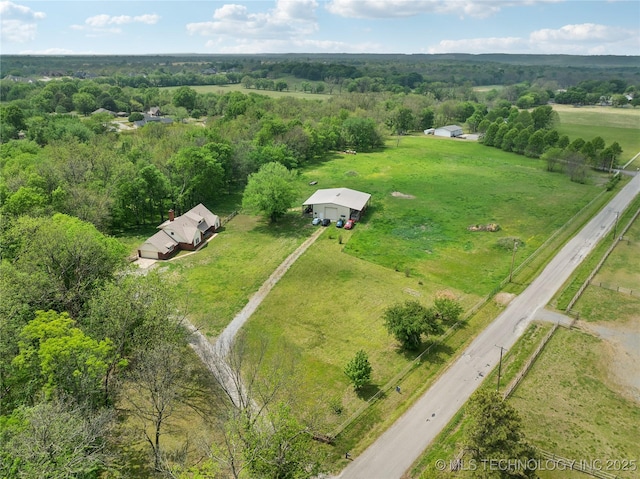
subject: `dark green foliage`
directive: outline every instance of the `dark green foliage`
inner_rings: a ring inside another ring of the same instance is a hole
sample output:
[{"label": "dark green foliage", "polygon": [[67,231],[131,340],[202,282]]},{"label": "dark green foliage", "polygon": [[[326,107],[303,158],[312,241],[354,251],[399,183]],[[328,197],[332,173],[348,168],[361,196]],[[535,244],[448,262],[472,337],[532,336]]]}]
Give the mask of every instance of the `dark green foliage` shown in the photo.
[{"label": "dark green foliage", "polygon": [[492,390],[480,389],[471,396],[465,412],[470,420],[465,441],[465,447],[476,461],[505,461],[506,466],[485,472],[489,477],[504,478],[517,477],[536,478],[536,468],[520,467],[529,464],[528,460],[536,457],[534,448],[528,444],[524,436],[521,419],[516,410],[503,400],[500,394]]},{"label": "dark green foliage", "polygon": [[377,131],[376,123],[371,119],[367,118],[351,117],[344,121],[342,127],[342,136],[345,145],[353,149],[366,151],[383,146],[383,138]]},{"label": "dark green foliage", "polygon": [[[94,291],[113,276],[115,272],[124,262],[126,252],[120,242],[97,231],[93,225],[66,215],[58,214],[45,221],[24,217],[19,218],[3,235],[3,252],[14,267],[16,275],[22,272],[29,275],[23,278],[28,283],[27,290],[34,288],[40,290],[28,302],[34,312],[36,309],[66,311],[74,316],[78,313]],[[21,291],[3,291],[3,297],[11,297]]]},{"label": "dark green foliage", "polygon": [[357,391],[370,381],[372,369],[368,359],[368,356],[364,350],[359,350],[354,357],[347,364],[344,371]]},{"label": "dark green foliage", "polygon": [[417,349],[421,343],[422,334],[430,335],[439,334],[442,330],[442,326],[438,319],[435,311],[427,308],[417,301],[409,300],[404,303],[391,306],[386,309],[384,313],[384,320],[385,326],[390,333],[401,343],[402,347],[409,349]]},{"label": "dark green foliage", "polygon": [[142,113],[138,112],[134,112],[130,114],[128,118],[128,121],[131,122],[139,121],[144,119],[144,115]]},{"label": "dark green foliage", "polygon": [[197,96],[197,92],[191,88],[186,86],[178,88],[173,94],[172,102],[174,106],[179,107],[183,107],[190,111],[195,108],[196,100]]},{"label": "dark green foliage", "polygon": [[296,174],[290,171],[280,163],[267,163],[261,167],[259,171],[249,176],[248,183],[243,196],[243,207],[249,210],[263,213],[273,222],[284,215],[289,208],[291,207],[296,196],[296,192],[293,180]]}]

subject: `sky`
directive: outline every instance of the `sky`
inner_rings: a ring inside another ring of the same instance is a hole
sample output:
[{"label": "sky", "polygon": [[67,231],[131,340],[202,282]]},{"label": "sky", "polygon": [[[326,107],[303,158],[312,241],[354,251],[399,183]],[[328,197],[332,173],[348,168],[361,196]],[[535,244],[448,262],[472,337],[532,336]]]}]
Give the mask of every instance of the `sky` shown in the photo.
[{"label": "sky", "polygon": [[65,1],[53,0],[25,1],[0,1],[0,54],[81,55],[191,53],[214,54],[305,53],[473,53],[608,55],[640,55],[640,0],[292,0],[144,0],[110,1],[86,0]]}]

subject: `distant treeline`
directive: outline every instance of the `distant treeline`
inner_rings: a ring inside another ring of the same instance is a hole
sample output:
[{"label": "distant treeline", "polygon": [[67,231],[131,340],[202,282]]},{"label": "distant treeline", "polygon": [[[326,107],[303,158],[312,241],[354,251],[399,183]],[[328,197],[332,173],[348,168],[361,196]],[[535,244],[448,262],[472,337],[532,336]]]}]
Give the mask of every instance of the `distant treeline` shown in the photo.
[{"label": "distant treeline", "polygon": [[243,77],[278,79],[288,76],[310,81],[327,81],[336,83],[365,77],[377,78],[392,91],[391,86],[412,89],[425,82],[445,82],[451,85],[504,85],[545,80],[556,82],[559,88],[566,88],[582,81],[616,78],[631,80],[637,78],[640,57],[628,56],[515,55],[498,54],[476,55],[465,54],[413,55],[385,54],[289,54],[273,55],[162,55],[136,56],[36,56],[2,55],[0,76],[34,77],[77,76],[84,78],[109,77],[119,76],[118,86],[171,86],[215,84],[224,80],[216,75],[225,74],[229,83],[237,83]]}]

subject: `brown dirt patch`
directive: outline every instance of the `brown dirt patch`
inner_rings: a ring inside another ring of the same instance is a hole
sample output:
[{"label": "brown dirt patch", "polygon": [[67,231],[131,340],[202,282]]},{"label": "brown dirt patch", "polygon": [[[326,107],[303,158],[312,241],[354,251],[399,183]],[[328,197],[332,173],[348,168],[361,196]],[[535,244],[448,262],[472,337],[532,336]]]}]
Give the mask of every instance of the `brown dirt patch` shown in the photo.
[{"label": "brown dirt patch", "polygon": [[516,296],[517,295],[510,293],[502,292],[497,294],[494,298],[494,300],[497,304],[501,306],[505,306],[509,304]]},{"label": "brown dirt patch", "polygon": [[441,290],[435,293],[435,295],[437,299],[444,299],[457,300],[456,296],[452,291],[448,290]]},{"label": "brown dirt patch", "polygon": [[414,195],[406,194],[396,191],[395,191],[390,194],[394,197],[405,199],[415,199],[415,197]]},{"label": "brown dirt patch", "polygon": [[640,316],[620,325],[609,323],[579,321],[578,324],[580,328],[597,336],[603,340],[604,358],[609,374],[607,378],[615,389],[619,391],[626,397],[640,403],[640,369],[638,365],[640,361]]}]

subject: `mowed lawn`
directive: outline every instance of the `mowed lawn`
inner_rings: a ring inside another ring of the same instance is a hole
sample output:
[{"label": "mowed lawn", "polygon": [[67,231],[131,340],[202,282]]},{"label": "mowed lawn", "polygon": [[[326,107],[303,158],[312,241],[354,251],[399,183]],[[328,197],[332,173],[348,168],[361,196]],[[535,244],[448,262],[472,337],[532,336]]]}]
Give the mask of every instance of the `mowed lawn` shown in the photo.
[{"label": "mowed lawn", "polygon": [[168,275],[187,304],[187,314],[192,322],[210,336],[217,336],[243,307],[251,296],[267,279],[280,263],[302,243],[313,230],[299,215],[289,215],[274,225],[270,225],[263,218],[239,214],[227,223],[220,233],[196,254],[179,256],[175,260],[160,264],[160,268],[166,268]]},{"label": "mowed lawn", "polygon": [[[640,109],[587,106],[583,107],[575,107],[567,105],[554,105],[554,110],[559,113],[560,123],[557,128],[561,135],[567,134],[571,140],[582,138],[587,141],[599,136],[603,138],[607,146],[617,141],[623,150],[620,160],[623,164],[640,152]],[[640,166],[640,160],[636,160],[635,164],[631,165],[632,169]]]}]

